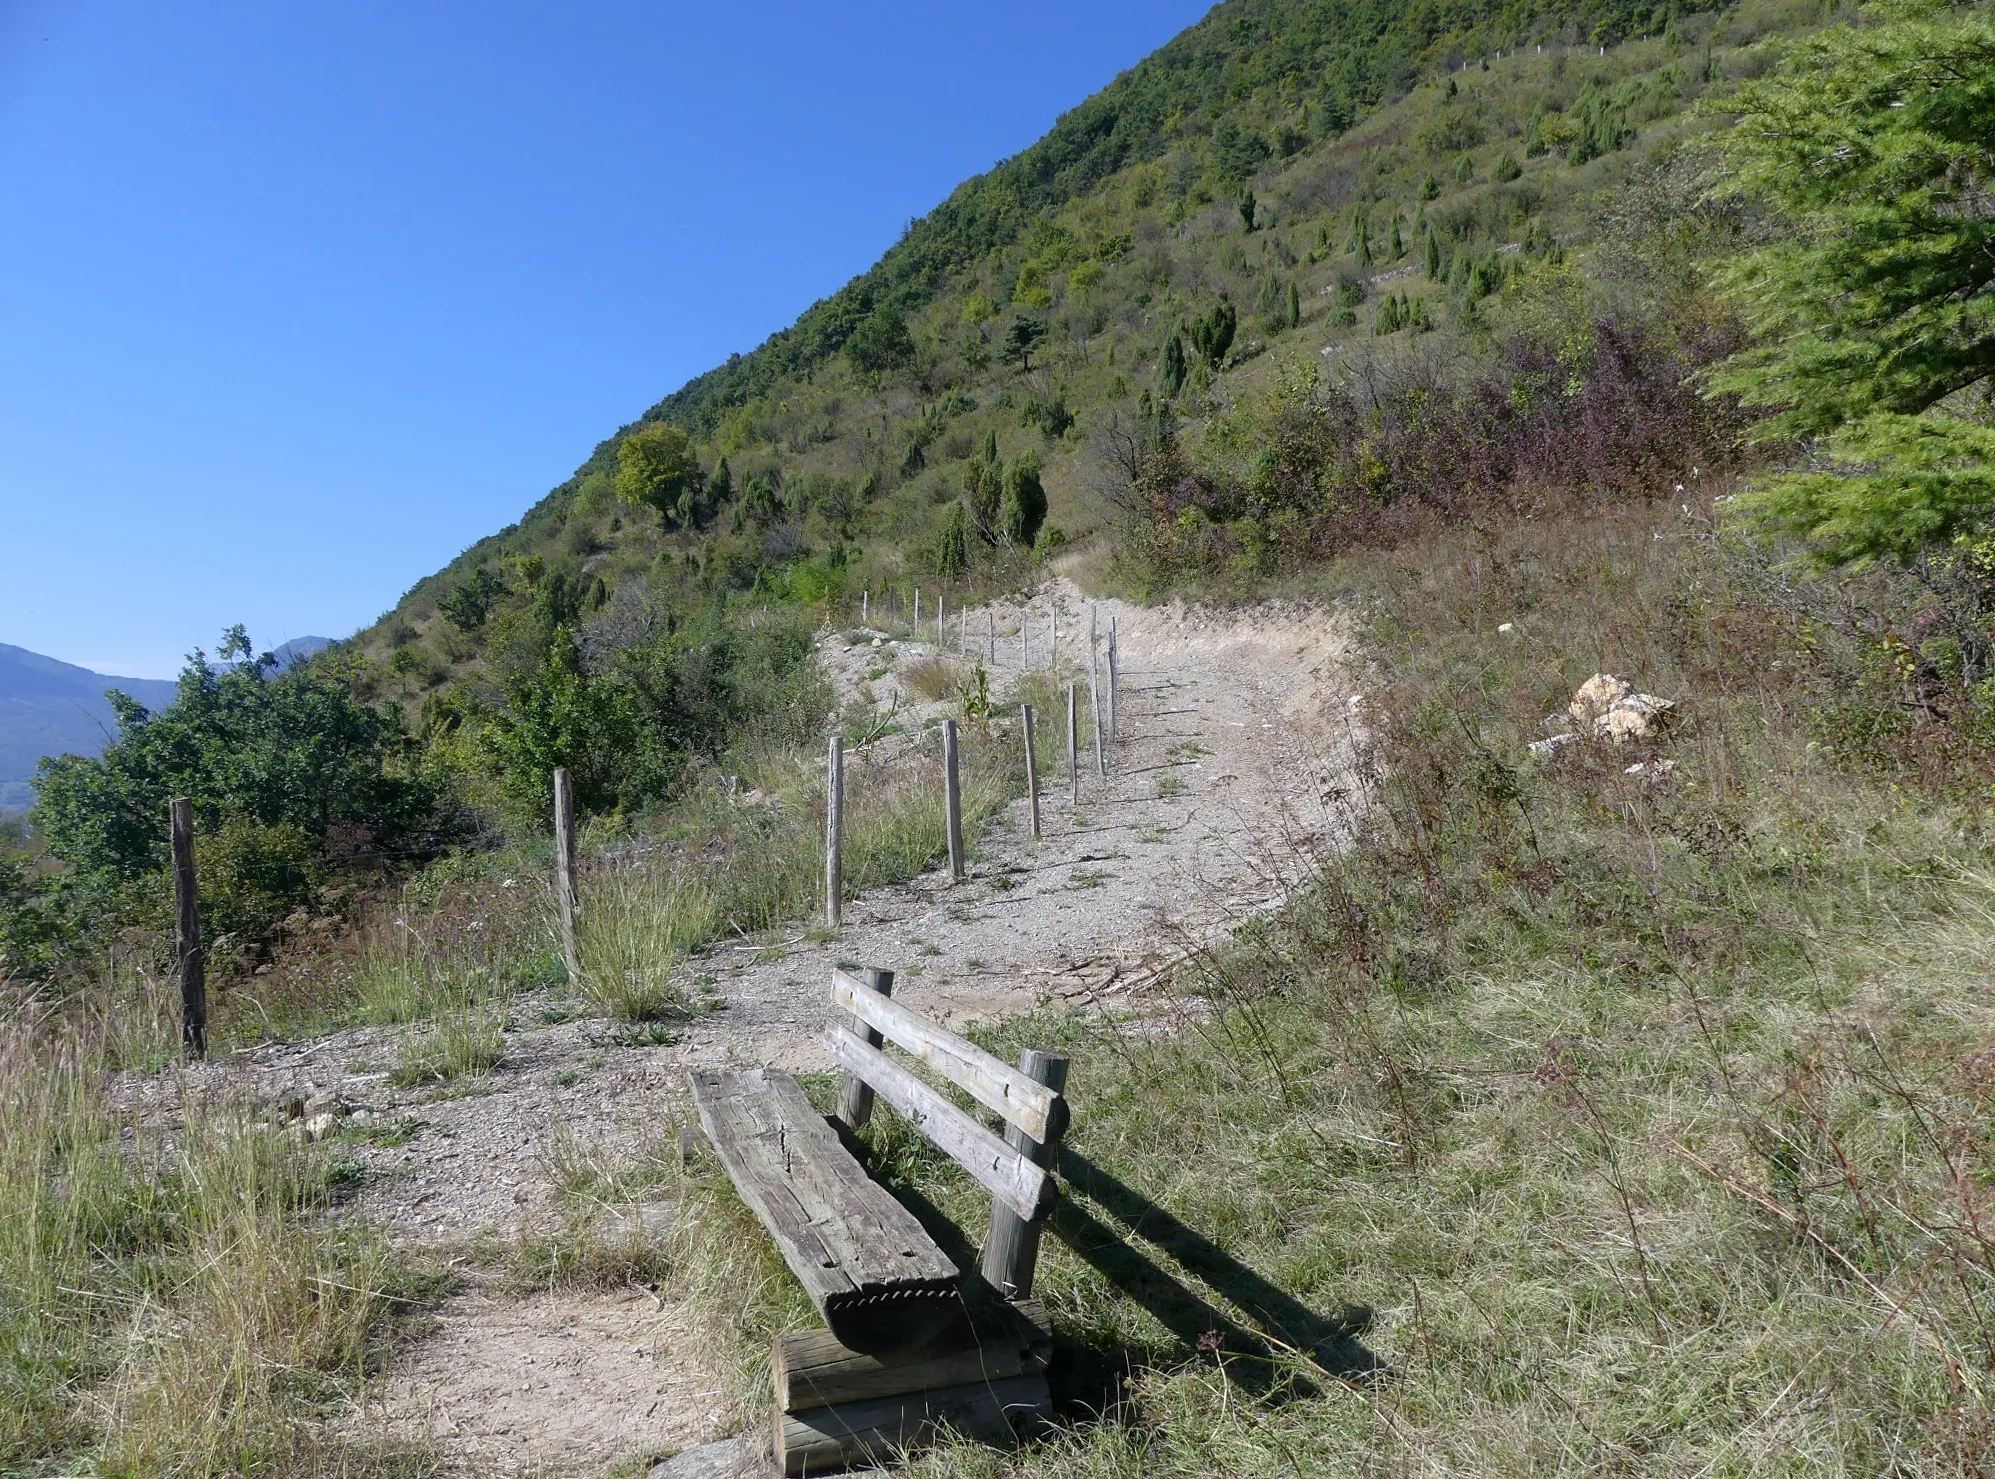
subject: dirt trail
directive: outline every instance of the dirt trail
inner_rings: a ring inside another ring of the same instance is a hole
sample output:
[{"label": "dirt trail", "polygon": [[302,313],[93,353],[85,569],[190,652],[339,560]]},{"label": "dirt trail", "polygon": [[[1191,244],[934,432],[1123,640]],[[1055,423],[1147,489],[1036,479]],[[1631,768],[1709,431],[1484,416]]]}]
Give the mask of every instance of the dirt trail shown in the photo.
[{"label": "dirt trail", "polygon": [[[1209,938],[1279,899],[1311,852],[1338,844],[1326,796],[1344,783],[1349,739],[1347,641],[1341,620],[1318,609],[1262,607],[1222,614],[1101,601],[1096,613],[1103,639],[1113,618],[1121,650],[1121,705],[1106,783],[1086,765],[1078,812],[1062,775],[1044,777],[1042,841],[1030,840],[1025,801],[1015,801],[985,834],[963,885],[940,870],[852,901],[841,939],[816,944],[795,928],[774,939],[719,949],[700,962],[725,1004],[664,1047],[617,1046],[600,1021],[531,1028],[533,1003],[517,1012],[506,1061],[479,1093],[454,1098],[390,1091],[378,1071],[394,1031],[368,1028],[301,1046],[265,1048],[212,1068],[235,1091],[273,1100],[310,1082],[378,1115],[413,1115],[422,1133],[401,1148],[357,1144],[351,1152],[368,1174],[353,1209],[404,1242],[529,1235],[550,1219],[562,1164],[653,1146],[684,1105],[683,1067],[694,1062],[764,1062],[802,1071],[828,1066],[819,1044],[829,968],[843,956],[896,968],[896,998],[944,1022],[1019,1013],[1050,1002],[1139,1014],[1143,988],[1186,942]],[[550,1294],[514,1299],[480,1287],[453,1298],[351,1421],[356,1428],[427,1442],[471,1473],[588,1474],[714,1437],[728,1413],[690,1353],[676,1312],[650,1295]],[[1066,580],[1051,581],[1024,600],[970,613],[966,627],[987,658],[991,626],[999,633],[991,684],[1000,695],[1018,680],[1028,622],[1034,667],[1046,665],[1048,615],[1058,614],[1062,663],[1084,663],[1088,600]],[[862,691],[907,721],[930,714],[893,674],[934,651],[932,624],[919,641],[826,632],[818,646],[844,697]]]}]

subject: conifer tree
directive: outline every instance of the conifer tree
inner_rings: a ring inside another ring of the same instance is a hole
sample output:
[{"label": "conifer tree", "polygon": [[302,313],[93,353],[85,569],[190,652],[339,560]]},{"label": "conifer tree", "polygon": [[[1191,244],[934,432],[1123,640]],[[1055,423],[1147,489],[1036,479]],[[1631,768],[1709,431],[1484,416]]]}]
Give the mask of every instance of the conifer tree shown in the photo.
[{"label": "conifer tree", "polygon": [[1175,398],[1182,390],[1188,370],[1187,360],[1179,328],[1174,328],[1166,338],[1159,360],[1158,375],[1158,387],[1165,399]]},{"label": "conifer tree", "polygon": [[1003,538],[1014,547],[1031,548],[1047,512],[1047,501],[1041,480],[1041,466],[1035,454],[1027,449],[1004,472],[1000,526]]},{"label": "conifer tree", "polygon": [[967,514],[962,501],[953,504],[938,545],[936,572],[941,579],[952,579],[967,570],[969,549]]},{"label": "conifer tree", "polygon": [[[1869,28],[1838,27],[1798,45],[1774,74],[1743,89],[1734,104],[1743,118],[1725,137],[1733,193],[1784,214],[1791,228],[1722,266],[1716,276],[1755,330],[1756,345],[1717,368],[1710,388],[1768,412],[1758,431],[1763,438],[1820,437],[1832,466],[1770,478],[1735,506],[1767,532],[1799,539],[1826,565],[1902,560],[1988,526],[1995,517],[1995,432],[1984,418],[1995,377],[1995,172],[1995,26],[1976,12],[1933,9],[1885,12],[1902,18]],[[1978,398],[1983,414],[1956,414]]]}]

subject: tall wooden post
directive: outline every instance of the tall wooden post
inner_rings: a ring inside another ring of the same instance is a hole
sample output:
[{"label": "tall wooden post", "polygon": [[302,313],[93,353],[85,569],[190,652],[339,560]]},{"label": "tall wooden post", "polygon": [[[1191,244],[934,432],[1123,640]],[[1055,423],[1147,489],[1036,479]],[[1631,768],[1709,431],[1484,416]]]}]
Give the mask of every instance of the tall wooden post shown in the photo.
[{"label": "tall wooden post", "polygon": [[1116,618],[1111,616],[1107,646],[1108,684],[1108,738],[1112,744],[1117,738],[1118,705],[1118,639]]},{"label": "tall wooden post", "polygon": [[201,946],[198,884],[194,846],[195,837],[192,804],[189,798],[174,798],[170,803],[170,847],[176,899],[176,969],[182,1000],[182,1033],[184,1053],[193,1058],[205,1058],[207,1047],[207,1006],[204,953]]},{"label": "tall wooden post", "polygon": [[955,720],[945,720],[943,727],[947,840],[952,878],[959,883],[966,877],[961,814],[958,728]]},{"label": "tall wooden post", "polygon": [[556,889],[565,969],[571,986],[578,985],[582,977],[577,940],[578,897],[576,875],[576,846],[571,773],[565,766],[553,771]]},{"label": "tall wooden post", "polygon": [[1030,804],[1031,837],[1036,841],[1040,839],[1041,831],[1039,786],[1036,759],[1035,710],[1030,703],[1022,706],[1022,725],[1026,771]]},{"label": "tall wooden post", "polygon": [[[874,1090],[857,1076],[849,1073],[843,1076],[838,1111],[838,1118],[853,1131],[863,1128],[870,1118],[874,1100]],[[840,968],[855,977],[867,987],[883,996],[890,996],[895,976],[895,971],[864,966],[848,961],[840,961]],[[864,1040],[874,1048],[882,1047],[883,1039],[879,1031],[861,1024],[856,1024]]]},{"label": "tall wooden post", "polygon": [[870,587],[862,592],[862,608],[861,617],[862,625],[870,622],[869,606],[870,602]]},{"label": "tall wooden post", "polygon": [[988,625],[988,665],[994,669],[996,665],[996,632],[994,611],[988,611],[987,615]]},{"label": "tall wooden post", "polygon": [[921,599],[919,587],[915,587],[913,594],[911,636],[918,639],[921,622]]},{"label": "tall wooden post", "polygon": [[[982,1263],[982,1277],[1007,1300],[1021,1300],[1031,1295],[1044,1216],[1028,1221],[1003,1204],[994,1202]],[[1070,1063],[1066,1057],[1029,1049],[1020,1055],[1019,1068],[1030,1078],[1063,1095]],[[1007,1126],[1006,1143],[1039,1166],[1055,1166],[1063,1127],[1056,1124],[1045,1144],[1037,1143],[1016,1126]]]},{"label": "tall wooden post", "polygon": [[1098,672],[1098,663],[1091,652],[1089,683],[1091,714],[1093,729],[1093,748],[1098,776],[1101,780],[1106,781],[1105,758],[1103,744],[1103,712],[1097,680]]},{"label": "tall wooden post", "polygon": [[1070,682],[1067,687],[1067,755],[1073,805],[1078,808],[1080,796],[1078,764],[1078,723],[1077,684]]},{"label": "tall wooden post", "polygon": [[942,593],[938,592],[936,600],[936,619],[937,629],[936,645],[939,651],[946,646],[946,617],[945,613],[946,599]]},{"label": "tall wooden post", "polygon": [[829,740],[827,786],[826,927],[836,930],[842,926],[842,843],[844,800],[844,753],[842,736],[834,735]]}]

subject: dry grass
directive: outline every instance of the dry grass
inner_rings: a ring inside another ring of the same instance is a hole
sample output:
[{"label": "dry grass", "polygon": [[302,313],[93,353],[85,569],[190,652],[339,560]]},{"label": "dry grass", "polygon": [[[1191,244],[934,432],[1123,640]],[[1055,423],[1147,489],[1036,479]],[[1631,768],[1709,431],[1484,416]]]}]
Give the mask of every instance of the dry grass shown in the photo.
[{"label": "dry grass", "polygon": [[[1014,1455],[951,1446],[917,1463],[921,1475],[1633,1474],[1981,1475],[1995,1469],[1988,1401],[1995,1359],[1995,1140],[1989,1108],[1995,1089],[1995,871],[1979,812],[1913,804],[1887,778],[1840,771],[1810,733],[1800,646],[1739,599],[1722,561],[1673,513],[1626,511],[1455,535],[1342,567],[1325,584],[1366,610],[1373,658],[1365,791],[1352,802],[1360,838],[1283,917],[1186,970],[1139,1031],[1065,1018],[1010,1023],[987,1039],[995,1051],[1062,1045],[1075,1057],[1071,1175],[1039,1278],[1064,1342],[1061,1430]],[[1682,701],[1677,731],[1641,750],[1578,747],[1545,764],[1524,749],[1582,679],[1602,669]],[[981,1235],[989,1199],[883,1116],[874,1140],[878,1166]],[[757,1237],[732,1246],[733,1278],[752,1281],[767,1252]],[[742,1328],[751,1350],[786,1308],[770,1298]],[[1662,783],[1626,773],[1647,758],[1677,762]]]},{"label": "dry grass", "polygon": [[0,1039],[0,1322],[0,1472],[64,1472],[72,1455],[91,1454],[92,1471],[108,1475],[315,1474],[396,1470],[393,1455],[347,1452],[326,1439],[311,1419],[317,1406],[357,1385],[404,1280],[379,1242],[329,1228],[312,1215],[326,1201],[325,1160],[220,1112],[184,1108],[184,1127],[171,1138],[121,1119],[106,1106],[101,1051],[63,1031],[17,1022]]}]

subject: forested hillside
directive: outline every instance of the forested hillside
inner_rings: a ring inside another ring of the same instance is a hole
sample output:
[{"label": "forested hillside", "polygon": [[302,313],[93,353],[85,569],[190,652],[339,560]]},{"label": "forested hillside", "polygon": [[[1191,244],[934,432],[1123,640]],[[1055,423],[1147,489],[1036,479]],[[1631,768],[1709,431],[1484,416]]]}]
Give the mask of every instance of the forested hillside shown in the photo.
[{"label": "forested hillside", "polygon": [[[692,1063],[770,1061],[823,1013],[820,964],[853,947],[903,971],[895,1001],[962,1002],[984,1047],[1068,1054],[1072,1108],[1038,1283],[1056,1339],[1054,1423],[1011,1450],[947,1441],[909,1472],[1030,1479],[1328,1473],[1986,1475],[1992,1467],[1995,908],[1995,29],[1985,5],[1401,6],[1232,0],[910,228],[873,270],[603,441],[565,484],[415,589],[374,628],[289,670],[235,628],[97,758],[44,763],[30,821],[0,849],[0,1472],[172,1475],[492,1472],[464,1431],[552,1428],[553,1382],[624,1375],[603,1430],[696,1392],[684,1427],[572,1472],[635,1472],[719,1418],[765,1431],[770,1340],[814,1317],[668,1095]],[[1123,745],[1025,824],[1017,708],[1084,676],[1070,633],[1058,668],[927,646],[903,619],[918,587],[931,611],[1002,598],[1007,618],[1116,593],[1132,660]],[[213,1061],[182,1059],[163,808],[180,795],[196,808]],[[853,1143],[929,1226],[982,1227],[988,1197],[884,1110]],[[1227,927],[1205,936],[1163,907],[1119,922],[1144,938],[1128,973],[1090,929],[1135,873],[1223,853],[1239,885],[1195,890]],[[584,821],[574,964],[556,946],[547,817],[551,768],[570,768]],[[827,731],[851,747],[844,919],[822,930]],[[933,730],[961,725],[974,877],[946,876]],[[413,1444],[355,1425],[391,1405],[400,1356],[430,1351]],[[520,1346],[533,1317],[560,1342],[539,1368]]]},{"label": "forested hillside", "polygon": [[[1230,3],[1062,119],[1042,143],[963,186],[858,278],[767,343],[677,390],[612,438],[520,521],[424,582],[359,642],[371,698],[401,703],[438,755],[470,773],[484,765],[461,740],[558,680],[549,664],[615,682],[618,649],[682,650],[721,612],[774,604],[820,615],[872,591],[961,595],[1024,578],[1054,551],[1124,527],[1140,460],[1169,435],[1187,462],[1177,492],[1193,519],[1122,578],[1155,584],[1177,567],[1252,583],[1348,538],[1319,493],[1242,494],[1269,471],[1263,433],[1282,401],[1383,373],[1453,382],[1456,369],[1527,323],[1536,337],[1494,351],[1546,360],[1502,370],[1584,381],[1584,394],[1553,396],[1540,414],[1592,427],[1638,418],[1580,454],[1478,446],[1481,480],[1570,494],[1619,471],[1624,441],[1639,460],[1716,462],[1731,433],[1683,375],[1725,349],[1734,327],[1699,302],[1674,315],[1691,286],[1689,235],[1738,231],[1737,211],[1710,207],[1676,142],[1714,126],[1698,105],[1763,69],[1820,8],[1766,4],[1728,10],[1264,5]],[[1481,437],[1467,390],[1454,415],[1422,427],[1421,463],[1435,468]],[[625,805],[655,793],[654,777],[605,781]],[[1634,178],[1642,184],[1607,224],[1604,204]],[[1596,257],[1601,232],[1615,231],[1626,250]],[[1404,523],[1405,510],[1364,516],[1371,526]]]}]

